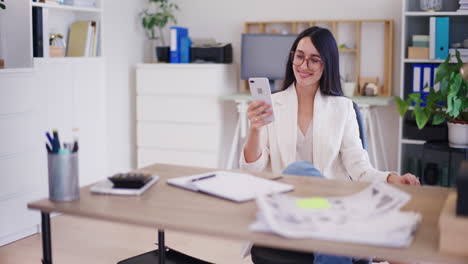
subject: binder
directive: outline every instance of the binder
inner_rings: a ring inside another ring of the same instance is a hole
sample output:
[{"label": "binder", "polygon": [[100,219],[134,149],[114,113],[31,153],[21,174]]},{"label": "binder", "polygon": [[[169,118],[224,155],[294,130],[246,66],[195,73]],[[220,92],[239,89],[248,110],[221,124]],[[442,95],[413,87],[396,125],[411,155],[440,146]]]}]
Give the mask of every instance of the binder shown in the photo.
[{"label": "binder", "polygon": [[430,17],[429,40],[429,59],[435,59],[435,47],[436,29],[436,17]]},{"label": "binder", "polygon": [[422,65],[423,76],[422,79],[423,80],[421,89],[423,93],[429,93],[431,85],[432,87],[433,85],[433,81],[432,76],[433,78],[433,74],[432,72],[433,68],[432,64],[424,64],[426,65]]},{"label": "binder", "polygon": [[436,92],[440,90],[440,83],[435,84],[436,72],[439,65],[437,64],[433,64],[432,67],[432,77],[431,81],[433,85],[434,89]]},{"label": "binder", "polygon": [[180,63],[189,63],[190,61],[190,53],[191,41],[189,37],[183,37],[181,38],[180,53]]},{"label": "binder", "polygon": [[286,192],[294,190],[294,186],[292,185],[269,180],[244,173],[237,173],[226,171],[217,171],[206,173],[179,177],[168,179],[167,183],[171,185],[193,191],[204,193],[236,202],[243,202],[254,199],[256,196],[265,194]]},{"label": "binder", "polygon": [[436,35],[435,42],[435,58],[437,59],[441,59],[445,60],[447,57],[449,53],[449,17],[437,17],[436,20],[435,29],[436,27],[435,33],[436,31],[435,37]]},{"label": "binder", "polygon": [[181,52],[180,54],[181,46],[181,41],[183,37],[188,37],[188,30],[187,28],[179,27],[171,27],[170,30],[170,63],[180,63],[181,61]]},{"label": "binder", "polygon": [[413,64],[413,78],[412,93],[417,93],[421,92],[422,88],[422,68],[420,64]]},{"label": "binder", "polygon": [[43,37],[43,15],[42,11],[43,11],[42,7],[34,7],[33,5],[32,10],[32,24],[33,28],[32,31],[33,37],[32,35],[33,41],[33,57],[42,57],[44,56]]},{"label": "binder", "polygon": [[78,57],[87,56],[87,52],[89,55],[90,36],[91,38],[90,30],[92,31],[91,21],[79,21],[73,23],[70,28],[69,38],[68,42],[67,55],[69,57]]}]

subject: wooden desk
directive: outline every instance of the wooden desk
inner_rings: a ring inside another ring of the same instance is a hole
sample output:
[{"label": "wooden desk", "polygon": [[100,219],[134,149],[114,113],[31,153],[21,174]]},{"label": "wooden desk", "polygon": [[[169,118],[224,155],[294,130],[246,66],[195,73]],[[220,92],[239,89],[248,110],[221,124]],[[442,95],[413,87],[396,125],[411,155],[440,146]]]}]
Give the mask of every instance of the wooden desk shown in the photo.
[{"label": "wooden desk", "polygon": [[[127,197],[89,194],[89,186],[81,188],[80,201],[59,203],[43,200],[28,204],[29,208],[42,211],[43,215],[49,212],[59,212],[72,215],[152,227],[162,230],[167,229],[244,241],[252,241],[258,244],[282,248],[361,257],[371,256],[389,260],[400,261],[408,260],[415,261],[429,261],[447,264],[454,263],[468,263],[468,257],[462,257],[439,252],[438,247],[438,218],[450,189],[434,187],[397,186],[403,190],[409,192],[413,198],[403,209],[420,211],[422,215],[422,221],[411,247],[406,249],[396,249],[354,244],[323,241],[311,239],[288,239],[276,235],[252,232],[248,231],[248,226],[254,222],[257,208],[253,201],[239,204],[200,193],[192,192],[165,184],[167,178],[211,171],[210,169],[158,164],[139,170],[159,174],[162,179],[141,196],[137,197]],[[333,196],[348,195],[361,190],[369,183],[319,179],[310,177],[292,176],[286,176],[279,181],[295,185],[295,190],[292,195],[303,197],[314,196]],[[259,174],[263,177],[270,177],[269,173]]]}]

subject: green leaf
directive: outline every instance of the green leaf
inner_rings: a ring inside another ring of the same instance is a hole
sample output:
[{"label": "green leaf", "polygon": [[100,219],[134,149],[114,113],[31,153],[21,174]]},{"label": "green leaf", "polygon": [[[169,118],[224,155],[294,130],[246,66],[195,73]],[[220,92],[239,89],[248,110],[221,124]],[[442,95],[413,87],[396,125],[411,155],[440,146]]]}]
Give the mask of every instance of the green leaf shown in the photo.
[{"label": "green leaf", "polygon": [[443,62],[445,63],[440,64],[436,70],[436,78],[434,83],[438,83],[444,79],[449,71],[448,68],[448,63]]},{"label": "green leaf", "polygon": [[1,3],[0,4],[0,8],[2,9],[6,9],[5,5]]},{"label": "green leaf", "polygon": [[440,90],[442,94],[442,95],[446,96],[448,92],[448,90],[447,92],[449,83],[446,79],[443,79],[440,84]]},{"label": "green leaf", "polygon": [[459,53],[458,49],[456,49],[456,55],[457,63],[457,67],[458,69],[462,67],[463,66],[463,62],[460,57],[460,51]]},{"label": "green leaf", "polygon": [[408,95],[409,99],[413,101],[413,103],[414,101],[416,105],[418,105],[422,102],[421,95],[420,93],[413,93]]},{"label": "green leaf", "polygon": [[442,123],[446,121],[446,118],[444,114],[440,113],[436,113],[433,118],[433,122],[432,123],[433,125],[437,125]]},{"label": "green leaf", "polygon": [[447,108],[446,113],[450,116],[452,116],[452,114],[454,102],[453,100],[455,96],[453,93],[450,93],[447,97]]},{"label": "green leaf", "polygon": [[460,90],[461,84],[462,86],[463,80],[461,74],[456,74],[456,76],[453,83],[450,87],[450,93],[452,93],[452,92],[456,94]]},{"label": "green leaf", "polygon": [[396,97],[397,109],[401,117],[403,118],[405,114],[409,108],[410,104],[410,102],[405,101],[398,97]]},{"label": "green leaf", "polygon": [[455,98],[453,101],[453,106],[452,117],[453,119],[457,119],[459,116],[462,110],[461,108],[462,104],[462,100],[459,98]]},{"label": "green leaf", "polygon": [[417,125],[420,130],[425,127],[429,119],[429,117],[419,106],[415,106],[414,113],[415,111],[416,121]]}]

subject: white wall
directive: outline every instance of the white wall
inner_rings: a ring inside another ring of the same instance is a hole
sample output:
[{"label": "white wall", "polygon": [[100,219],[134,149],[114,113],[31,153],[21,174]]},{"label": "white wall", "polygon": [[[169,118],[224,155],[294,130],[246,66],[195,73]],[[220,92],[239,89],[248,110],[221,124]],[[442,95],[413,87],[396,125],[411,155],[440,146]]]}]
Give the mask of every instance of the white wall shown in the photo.
[{"label": "white wall", "polygon": [[106,80],[108,99],[108,139],[109,167],[111,172],[124,171],[134,168],[136,163],[135,116],[135,65],[142,62],[144,57],[144,43],[145,37],[141,25],[139,17],[139,13],[143,8],[147,0],[116,1],[108,0],[104,0],[103,43],[103,55],[106,60],[106,69],[107,73]]},{"label": "white wall", "polygon": [[[180,11],[177,15],[178,25],[189,28],[190,37],[213,37],[220,42],[229,42],[233,44],[235,62],[240,63],[240,43],[243,30],[243,22],[249,21],[294,20],[347,19],[394,19],[393,68],[393,94],[398,96],[400,47],[401,17],[401,1],[397,0],[329,0],[325,1],[303,0],[288,1],[256,0],[238,0],[234,1],[204,0],[189,1],[185,0],[174,0],[180,6]],[[398,117],[394,105],[385,109],[381,109],[380,113],[385,139],[385,143],[388,148],[388,156],[390,169],[397,171]]]},{"label": "white wall", "polygon": [[[244,21],[342,19],[393,19],[395,23],[394,31],[393,92],[395,96],[398,91],[399,77],[401,1],[395,0],[332,0],[322,1],[300,0],[291,1],[251,0],[223,1],[217,0],[175,0],[181,10],[176,14],[178,21],[178,25],[189,27],[191,37],[213,37],[220,42],[229,42],[233,44],[234,50],[234,59],[236,63],[240,62],[240,39]],[[145,5],[146,0],[121,1],[117,4],[109,0],[104,0],[104,50],[107,63],[107,75],[109,122],[109,140],[110,166],[111,170],[125,170],[135,166],[135,110],[134,93],[135,77],[134,64],[148,59],[144,33],[141,27],[138,14]],[[385,142],[388,149],[388,154],[390,169],[397,170],[397,144],[398,128],[397,123],[398,117],[392,105],[392,109],[381,110]]]}]

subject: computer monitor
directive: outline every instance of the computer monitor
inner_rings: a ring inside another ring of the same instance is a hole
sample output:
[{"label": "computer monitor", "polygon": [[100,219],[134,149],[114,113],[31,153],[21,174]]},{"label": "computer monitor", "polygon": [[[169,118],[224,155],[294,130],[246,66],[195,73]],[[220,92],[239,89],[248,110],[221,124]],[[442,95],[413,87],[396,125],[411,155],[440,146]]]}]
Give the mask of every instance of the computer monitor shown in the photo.
[{"label": "computer monitor", "polygon": [[242,34],[241,59],[241,79],[246,80],[252,77],[265,77],[269,79],[272,91],[276,90],[273,85],[275,80],[283,80],[285,76],[285,67],[289,54],[290,49],[297,35],[293,34]]}]

